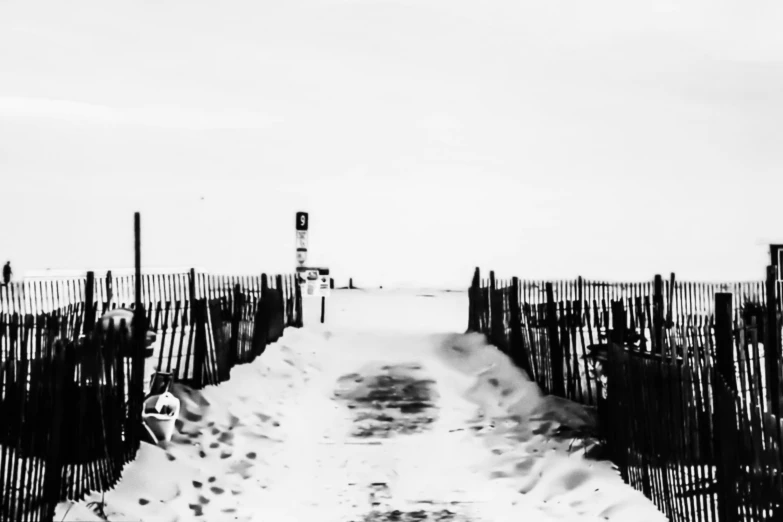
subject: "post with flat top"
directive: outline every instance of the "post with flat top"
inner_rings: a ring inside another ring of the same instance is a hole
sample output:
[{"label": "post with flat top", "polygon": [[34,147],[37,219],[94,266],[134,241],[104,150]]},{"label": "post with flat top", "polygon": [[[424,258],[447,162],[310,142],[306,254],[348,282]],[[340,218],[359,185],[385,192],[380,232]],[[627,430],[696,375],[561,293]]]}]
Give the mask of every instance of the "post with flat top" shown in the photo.
[{"label": "post with flat top", "polygon": [[[141,259],[141,242],[140,237],[141,233],[140,218],[140,212],[134,213],[135,257],[135,300],[134,313],[132,323],[134,326],[132,329],[132,339],[135,349],[143,352],[145,348],[144,340],[146,335],[146,315],[142,303]],[[139,371],[143,374],[143,366]]]},{"label": "post with flat top", "polygon": [[140,213],[136,212],[134,216],[135,244],[135,305],[136,309],[139,309],[141,305],[141,250],[140,239]]}]

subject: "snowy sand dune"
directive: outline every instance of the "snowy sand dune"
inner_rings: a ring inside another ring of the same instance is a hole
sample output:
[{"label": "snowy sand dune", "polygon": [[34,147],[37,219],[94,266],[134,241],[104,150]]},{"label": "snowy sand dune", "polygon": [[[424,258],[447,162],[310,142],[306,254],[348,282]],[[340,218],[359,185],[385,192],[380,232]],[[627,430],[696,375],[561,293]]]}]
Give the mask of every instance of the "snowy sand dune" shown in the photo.
[{"label": "snowy sand dune", "polygon": [[[517,520],[628,520],[631,514],[637,522],[666,520],[643,496],[624,484],[609,463],[584,459],[586,443],[555,435],[559,425],[577,429],[594,424],[593,414],[571,403],[542,396],[536,387],[495,348],[484,344],[480,336],[449,333],[464,330],[466,297],[463,293],[429,292],[436,297],[423,299],[414,292],[378,292],[338,291],[328,300],[328,324],[316,324],[318,300],[306,301],[306,329],[290,331],[254,363],[233,369],[231,381],[195,392],[179,385],[173,391],[183,402],[176,436],[164,449],[145,445],[117,488],[104,496],[109,520],[177,521],[194,520],[253,520],[343,522],[437,520],[459,522],[497,522]],[[98,520],[83,503],[72,507],[63,502],[56,520]]]}]

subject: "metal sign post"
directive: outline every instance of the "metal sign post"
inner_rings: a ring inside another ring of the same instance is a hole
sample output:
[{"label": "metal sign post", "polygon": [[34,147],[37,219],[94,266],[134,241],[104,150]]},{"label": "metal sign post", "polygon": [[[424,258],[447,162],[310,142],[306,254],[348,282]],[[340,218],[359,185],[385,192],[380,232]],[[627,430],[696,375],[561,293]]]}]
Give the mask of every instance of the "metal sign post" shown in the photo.
[{"label": "metal sign post", "polygon": [[296,254],[297,262],[299,267],[304,267],[307,260],[308,234],[309,224],[309,216],[307,212],[296,212]]},{"label": "metal sign post", "polygon": [[298,283],[302,290],[302,297],[321,297],[321,323],[325,322],[325,300],[330,294],[330,280],[328,268],[314,268],[306,267],[308,243],[309,215],[307,212],[296,212],[296,229],[297,275]]},{"label": "metal sign post", "polygon": [[777,280],[783,279],[783,245],[779,244],[771,244],[770,247],[771,262],[770,264],[775,267],[776,271]]},{"label": "metal sign post", "polygon": [[781,292],[781,284],[783,284],[783,244],[770,244],[770,251],[771,261],[770,266],[773,267],[775,281],[776,281],[775,287],[778,294],[777,298],[779,307],[783,308],[783,292]]},{"label": "metal sign post", "polygon": [[321,322],[323,323],[325,319],[325,300],[330,294],[330,285],[329,268],[297,267],[298,283],[302,289],[302,293],[303,297],[321,297]]}]

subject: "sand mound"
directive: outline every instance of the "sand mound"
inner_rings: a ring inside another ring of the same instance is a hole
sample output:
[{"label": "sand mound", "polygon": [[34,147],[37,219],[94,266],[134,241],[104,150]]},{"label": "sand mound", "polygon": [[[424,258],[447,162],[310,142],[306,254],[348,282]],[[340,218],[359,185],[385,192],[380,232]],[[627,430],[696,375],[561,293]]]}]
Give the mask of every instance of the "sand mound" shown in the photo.
[{"label": "sand mound", "polygon": [[486,471],[499,480],[510,481],[528,500],[545,505],[545,511],[554,517],[581,516],[596,516],[606,520],[626,521],[632,512],[635,522],[667,520],[644,496],[625,485],[611,462],[585,459],[585,452],[597,444],[595,437],[597,422],[595,410],[555,396],[544,396],[536,384],[504,354],[486,342],[485,335],[473,334],[446,336],[438,349],[438,355],[453,369],[474,379],[464,396],[479,407],[479,420],[494,429],[476,430],[490,448],[495,457]]},{"label": "sand mound", "polygon": [[[101,493],[93,494],[83,502],[75,504],[68,502],[59,504],[55,519],[66,521],[103,520],[95,512],[101,508],[109,520],[152,522],[169,522],[189,520],[254,520],[251,509],[239,509],[237,499],[252,496],[254,491],[265,488],[271,479],[264,460],[274,456],[280,443],[279,433],[287,415],[297,413],[282,406],[304,388],[311,375],[318,371],[304,362],[304,355],[287,347],[293,336],[287,331],[285,337],[251,364],[234,367],[230,381],[198,391],[176,382],[170,392],[182,402],[172,441],[156,446],[143,443],[135,461],[128,465],[118,486],[104,495],[105,506],[87,504],[102,501]],[[298,332],[299,342],[310,344],[307,336]]]}]

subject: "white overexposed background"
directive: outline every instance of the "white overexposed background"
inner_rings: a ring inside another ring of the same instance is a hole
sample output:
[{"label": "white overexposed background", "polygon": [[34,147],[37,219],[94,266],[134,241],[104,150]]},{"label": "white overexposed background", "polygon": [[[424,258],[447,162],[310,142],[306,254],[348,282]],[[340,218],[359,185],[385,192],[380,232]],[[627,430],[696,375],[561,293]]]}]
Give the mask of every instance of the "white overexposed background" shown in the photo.
[{"label": "white overexposed background", "polygon": [[143,214],[143,263],[156,266],[200,266],[217,273],[289,272],[294,264],[294,212],[311,212],[310,262],[330,266],[338,279],[354,278],[358,284],[467,286],[474,266],[492,267],[505,276],[643,279],[674,270],[681,279],[725,280],[762,278],[768,241],[783,241],[783,4],[776,0],[592,0],[242,1],[169,0],[99,1],[1,0],[0,15],[0,261],[11,260],[18,276],[27,270],[129,266],[133,263],[132,212]]}]

